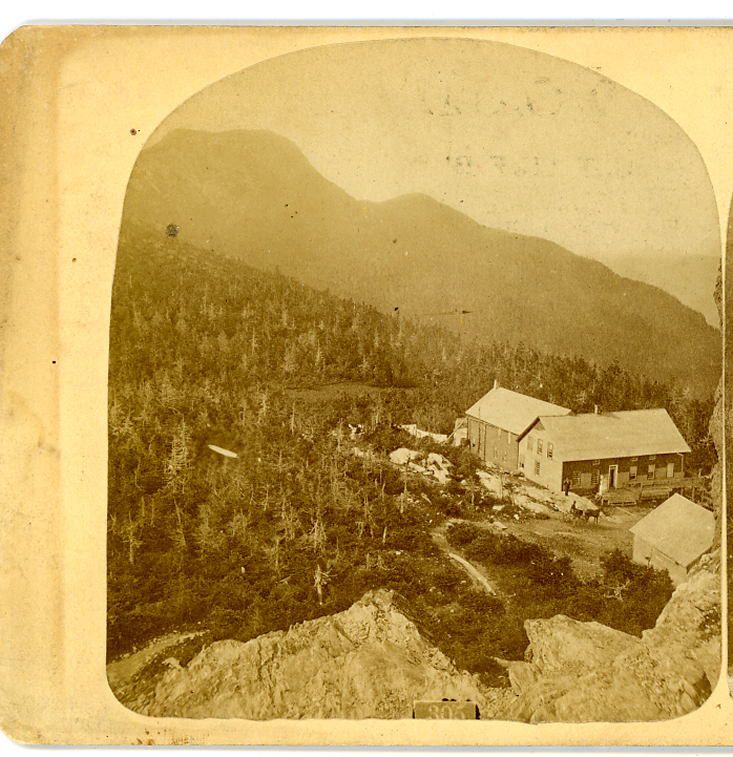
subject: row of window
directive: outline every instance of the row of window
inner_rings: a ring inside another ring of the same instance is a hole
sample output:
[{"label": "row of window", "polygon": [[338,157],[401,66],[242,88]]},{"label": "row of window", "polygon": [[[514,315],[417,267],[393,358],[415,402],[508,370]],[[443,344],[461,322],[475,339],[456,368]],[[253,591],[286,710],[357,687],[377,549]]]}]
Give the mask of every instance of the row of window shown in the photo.
[{"label": "row of window", "polygon": [[[581,485],[581,471],[574,470],[571,476],[572,486],[579,489]],[[600,468],[593,468],[591,474],[591,485],[595,486],[600,482]],[[656,476],[656,466],[653,464],[648,464],[646,475],[647,480],[653,480]],[[630,466],[629,473],[629,481],[633,481],[638,480],[639,476],[638,466]],[[668,463],[666,467],[659,470],[664,470],[667,478],[674,478],[674,463]],[[540,473],[537,469],[535,473]]]},{"label": "row of window", "polygon": [[[650,455],[646,458],[651,462],[656,460],[656,455]],[[639,461],[639,457],[631,457],[630,462],[634,463]],[[600,459],[597,459],[592,461],[593,466],[594,465],[600,465]],[[642,458],[643,460],[643,455]]]},{"label": "row of window", "polygon": [[[536,459],[534,461],[534,475],[540,475],[541,467],[540,460]],[[525,466],[525,460],[524,456],[519,456],[519,468],[524,470]]]},{"label": "row of window", "polygon": [[[575,490],[581,488],[582,482],[581,471],[573,471],[571,478],[572,486]],[[598,469],[594,469],[591,473],[591,486],[597,486],[600,481],[600,472]]]},{"label": "row of window", "polygon": [[[542,439],[536,439],[536,452],[538,456],[542,455],[544,448],[544,443]],[[546,455],[548,459],[552,459],[554,451],[553,443],[548,441],[546,449]],[[533,437],[529,436],[527,439],[527,447],[528,451],[532,452],[534,443]]]},{"label": "row of window", "polygon": [[[543,439],[536,439],[536,447],[535,449],[534,440],[532,436],[527,436],[527,449],[530,453],[536,449],[536,454],[540,457],[546,448],[546,457],[552,460],[554,452],[553,442],[548,442],[545,448]],[[656,455],[650,455],[646,458],[651,462],[656,461]],[[595,466],[599,466],[601,462],[601,459],[596,459],[591,462]],[[633,463],[639,461],[639,457],[633,457],[629,459]],[[634,473],[634,478],[637,476]]]}]

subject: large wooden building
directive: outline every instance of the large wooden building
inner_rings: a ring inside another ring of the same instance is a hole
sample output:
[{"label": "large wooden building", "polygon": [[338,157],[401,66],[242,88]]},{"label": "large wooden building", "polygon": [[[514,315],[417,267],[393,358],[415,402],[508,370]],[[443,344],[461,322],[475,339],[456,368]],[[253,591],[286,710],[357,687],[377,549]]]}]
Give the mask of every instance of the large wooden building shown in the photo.
[{"label": "large wooden building", "polygon": [[634,534],[633,553],[633,561],[643,565],[650,565],[658,569],[667,569],[675,585],[687,579],[690,570],[713,545],[715,533],[715,518],[713,513],[679,494],[675,494],[635,524],[630,530]]},{"label": "large wooden building", "polygon": [[654,482],[668,484],[684,477],[684,456],[691,450],[665,409],[651,409],[603,413],[539,416],[518,440],[518,465],[526,477],[554,491],[561,491],[566,480],[574,492],[590,493]]},{"label": "large wooden building", "polygon": [[571,413],[569,409],[503,388],[495,382],[494,387],[466,412],[467,437],[470,448],[485,462],[513,471],[518,469],[519,457],[519,440],[540,416],[567,415]]}]

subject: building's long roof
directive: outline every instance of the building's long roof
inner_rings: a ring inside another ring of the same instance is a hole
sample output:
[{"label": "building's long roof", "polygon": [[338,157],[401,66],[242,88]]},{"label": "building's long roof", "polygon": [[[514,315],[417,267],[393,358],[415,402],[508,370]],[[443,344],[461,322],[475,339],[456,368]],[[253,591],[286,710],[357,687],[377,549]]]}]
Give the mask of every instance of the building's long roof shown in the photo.
[{"label": "building's long roof", "polygon": [[539,420],[547,434],[547,439],[553,443],[556,458],[568,461],[641,456],[669,453],[682,453],[691,452],[689,447],[665,409],[650,409],[607,413],[571,415],[563,417],[542,416]]},{"label": "building's long roof", "polygon": [[489,423],[492,425],[519,435],[525,432],[539,416],[566,415],[573,412],[566,408],[512,391],[502,387],[495,387],[474,404],[465,414]]},{"label": "building's long roof", "polygon": [[678,564],[686,568],[712,547],[715,531],[715,519],[712,512],[696,504],[679,494],[674,494],[633,526],[630,531],[643,539]]}]

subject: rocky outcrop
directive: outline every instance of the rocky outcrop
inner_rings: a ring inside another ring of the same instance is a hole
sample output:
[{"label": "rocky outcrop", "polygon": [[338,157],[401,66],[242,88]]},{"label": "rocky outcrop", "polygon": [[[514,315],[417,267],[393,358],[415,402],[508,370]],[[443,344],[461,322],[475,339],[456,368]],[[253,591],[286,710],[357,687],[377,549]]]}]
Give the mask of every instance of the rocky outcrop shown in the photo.
[{"label": "rocky outcrop", "polygon": [[720,578],[717,557],[708,556],[698,572],[676,590],[654,627],[637,638],[595,623],[582,623],[561,615],[548,619],[527,621],[525,626],[530,642],[527,653],[528,662],[507,662],[512,688],[518,696],[508,716],[529,722],[566,722],[660,720],[679,716],[694,710],[706,700],[717,680],[720,663]]},{"label": "rocky outcrop", "polygon": [[653,628],[636,637],[593,622],[579,622],[563,615],[525,621],[529,643],[525,661],[507,662],[511,689],[488,689],[475,676],[457,669],[450,660],[421,636],[413,622],[400,610],[391,592],[381,590],[370,592],[344,612],[310,621],[245,642],[230,640],[215,642],[203,648],[186,666],[170,658],[157,678],[142,685],[117,681],[122,701],[133,710],[151,716],[267,719],[282,718],[410,718],[414,700],[452,698],[477,702],[483,718],[510,719],[532,722],[650,721],[676,717],[692,711],[705,701],[717,680],[720,662],[720,582],[718,557],[708,555],[691,579],[678,587]]},{"label": "rocky outcrop", "polygon": [[146,696],[144,701],[127,701],[131,709],[153,716],[205,717],[262,719],[281,718],[410,718],[413,700],[451,698],[476,701],[484,716],[492,717],[507,696],[514,698],[509,691],[485,690],[474,675],[458,671],[443,653],[426,643],[413,623],[397,608],[389,591],[370,592],[345,612],[295,625],[287,631],[269,633],[247,642],[219,641],[207,646],[182,669],[173,665],[159,678],[152,697]]}]

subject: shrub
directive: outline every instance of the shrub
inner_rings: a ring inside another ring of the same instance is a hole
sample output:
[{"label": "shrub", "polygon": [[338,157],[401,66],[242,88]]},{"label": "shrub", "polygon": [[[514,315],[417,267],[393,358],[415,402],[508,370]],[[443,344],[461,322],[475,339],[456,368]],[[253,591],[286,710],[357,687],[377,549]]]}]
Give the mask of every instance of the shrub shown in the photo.
[{"label": "shrub", "polygon": [[535,584],[542,586],[546,595],[553,598],[560,597],[567,597],[577,592],[582,583],[574,572],[570,558],[566,556],[560,557],[548,557],[543,554],[541,558],[530,562],[528,569],[528,576]]},{"label": "shrub", "polygon": [[607,585],[614,586],[618,586],[632,579],[638,574],[640,566],[635,563],[619,549],[615,549],[599,560],[604,572],[604,581]]},{"label": "shrub", "polygon": [[473,542],[483,531],[480,527],[466,523],[454,523],[448,529],[446,535],[449,544],[456,547],[463,547]]},{"label": "shrub", "polygon": [[458,448],[458,452],[450,455],[449,456],[454,465],[454,474],[459,479],[465,479],[470,482],[477,482],[476,472],[480,469],[480,463],[479,458],[466,447]]},{"label": "shrub", "polygon": [[504,612],[504,606],[500,599],[480,590],[471,589],[460,596],[460,602],[461,606],[474,613],[480,613],[481,615],[500,614]]},{"label": "shrub", "polygon": [[503,545],[501,543],[502,537],[487,531],[483,531],[480,535],[467,545],[465,549],[466,555],[471,559],[479,561],[492,562],[497,562],[497,557],[502,550]]},{"label": "shrub", "polygon": [[377,425],[372,431],[365,434],[363,438],[367,442],[376,450],[382,452],[387,453],[397,448],[405,446],[409,447],[414,446],[414,439],[406,432],[387,423]]}]

